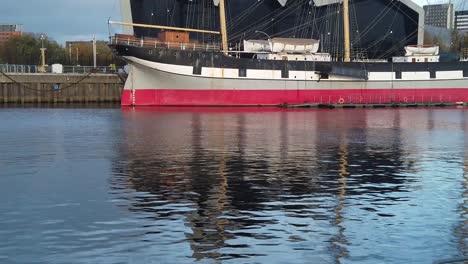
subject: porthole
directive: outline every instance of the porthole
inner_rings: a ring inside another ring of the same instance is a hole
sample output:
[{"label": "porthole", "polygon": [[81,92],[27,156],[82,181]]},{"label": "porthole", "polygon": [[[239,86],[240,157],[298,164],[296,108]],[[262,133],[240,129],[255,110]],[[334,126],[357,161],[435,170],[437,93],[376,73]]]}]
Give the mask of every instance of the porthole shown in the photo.
[{"label": "porthole", "polygon": [[153,53],[153,51],[151,50],[148,52],[151,56]]}]

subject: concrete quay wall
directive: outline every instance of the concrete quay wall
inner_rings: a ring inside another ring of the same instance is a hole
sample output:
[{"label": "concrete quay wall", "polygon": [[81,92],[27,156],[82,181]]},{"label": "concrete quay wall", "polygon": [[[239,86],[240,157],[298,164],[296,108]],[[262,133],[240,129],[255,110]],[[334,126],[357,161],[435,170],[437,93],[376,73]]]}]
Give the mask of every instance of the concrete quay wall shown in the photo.
[{"label": "concrete quay wall", "polygon": [[91,74],[0,74],[0,104],[7,104],[12,103],[16,104],[37,103],[91,103],[120,102],[122,89],[124,85],[122,80],[117,74],[96,74]]}]

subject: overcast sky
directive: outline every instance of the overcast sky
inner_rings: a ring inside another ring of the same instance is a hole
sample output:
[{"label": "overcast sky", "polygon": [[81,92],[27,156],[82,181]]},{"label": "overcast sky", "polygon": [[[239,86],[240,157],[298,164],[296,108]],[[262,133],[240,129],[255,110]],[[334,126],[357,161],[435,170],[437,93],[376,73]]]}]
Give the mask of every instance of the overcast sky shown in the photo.
[{"label": "overcast sky", "polygon": [[63,44],[67,40],[91,40],[94,33],[100,39],[107,39],[108,35],[107,21],[110,17],[114,20],[120,20],[120,0],[0,0],[0,23],[8,23],[23,24],[24,31],[31,32],[44,33]]},{"label": "overcast sky", "polygon": [[[0,0],[0,23],[12,23],[23,24],[25,31],[30,32],[45,33],[59,42],[63,43],[68,40],[91,40],[94,33],[100,39],[107,39],[108,35],[107,21],[110,16],[112,20],[120,21],[120,0]],[[433,4],[443,2],[448,2],[448,0],[415,0],[418,4],[423,5],[429,3]],[[468,2],[465,0],[457,0],[461,3]]]}]

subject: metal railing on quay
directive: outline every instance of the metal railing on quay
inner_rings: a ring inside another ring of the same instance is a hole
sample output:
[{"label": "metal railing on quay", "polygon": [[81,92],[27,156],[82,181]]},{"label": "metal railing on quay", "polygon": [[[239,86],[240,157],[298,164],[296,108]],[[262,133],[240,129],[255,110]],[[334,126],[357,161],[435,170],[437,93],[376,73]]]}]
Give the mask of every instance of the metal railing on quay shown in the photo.
[{"label": "metal railing on quay", "polygon": [[184,43],[164,42],[154,39],[133,38],[127,37],[129,38],[121,37],[111,37],[110,44],[117,45],[121,45],[135,47],[160,48],[166,49],[181,50],[206,51],[221,51],[221,43],[214,43],[202,44],[193,42],[191,43]]},{"label": "metal railing on quay", "polygon": [[91,72],[100,73],[113,73],[118,72],[123,70],[123,68],[119,67],[119,68],[107,66],[100,66],[95,68],[92,66],[64,66],[63,69],[63,73],[74,74],[86,74]]},{"label": "metal railing on quay", "polygon": [[[109,74],[123,71],[123,67],[105,66],[100,66],[95,68],[92,66],[70,66],[64,65],[63,70],[59,73],[53,71],[52,66],[46,66],[45,73],[68,74],[87,74],[91,72],[98,73]],[[4,64],[0,64],[0,72],[7,73],[14,73],[21,74],[19,73],[28,74],[32,74],[41,73],[39,69],[41,66],[33,65],[22,65]]]},{"label": "metal railing on quay", "polygon": [[39,67],[35,65],[24,65],[6,64],[0,64],[0,71],[6,73],[26,73],[24,74],[33,73],[37,73]]}]

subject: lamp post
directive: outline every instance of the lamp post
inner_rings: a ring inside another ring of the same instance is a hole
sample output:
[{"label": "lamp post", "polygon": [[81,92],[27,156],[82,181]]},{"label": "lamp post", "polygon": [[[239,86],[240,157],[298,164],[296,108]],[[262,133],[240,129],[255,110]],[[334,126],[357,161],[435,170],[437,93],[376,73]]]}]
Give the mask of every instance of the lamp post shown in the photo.
[{"label": "lamp post", "polygon": [[270,35],[265,32],[257,30],[256,29],[255,33],[260,33],[265,35],[266,36],[267,36],[270,47],[271,52],[273,53],[273,45],[272,40],[270,36]]},{"label": "lamp post", "polygon": [[41,53],[41,66],[39,67],[39,71],[43,73],[47,72],[46,71],[46,66],[45,51],[47,50],[44,46],[44,42],[45,36],[43,35],[41,35]]},{"label": "lamp post", "polygon": [[73,64],[72,61],[72,43],[69,43],[69,64],[72,65]]},{"label": "lamp post", "polygon": [[98,68],[97,67],[97,44],[95,34],[93,37],[93,61],[94,69]]},{"label": "lamp post", "polygon": [[79,49],[77,46],[76,51],[76,63],[78,67],[79,65]]}]

